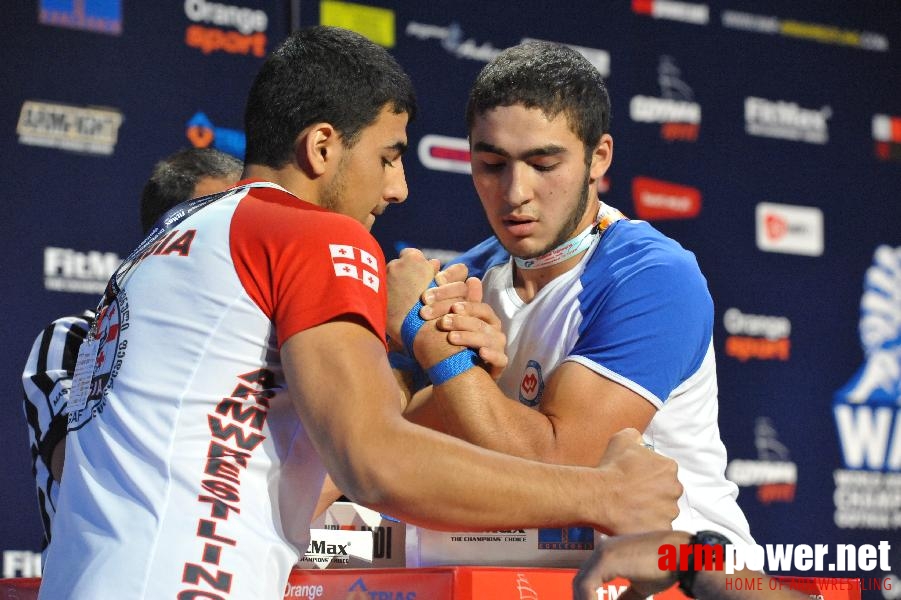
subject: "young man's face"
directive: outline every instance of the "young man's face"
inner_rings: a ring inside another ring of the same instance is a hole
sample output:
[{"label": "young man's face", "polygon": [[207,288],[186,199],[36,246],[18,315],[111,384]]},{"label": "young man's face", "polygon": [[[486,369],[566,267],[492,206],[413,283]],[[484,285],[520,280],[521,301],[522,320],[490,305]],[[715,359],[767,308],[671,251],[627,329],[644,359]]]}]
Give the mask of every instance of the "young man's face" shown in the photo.
[{"label": "young man's face", "polygon": [[332,180],[323,192],[322,206],[352,217],[371,229],[376,217],[382,213],[390,203],[400,203],[406,199],[408,191],[401,156],[407,145],[406,126],[409,118],[406,113],[396,114],[386,107],[381,112],[375,122],[361,131],[356,143],[349,149],[344,150]]},{"label": "young man's face", "polygon": [[586,165],[584,144],[569,127],[568,120],[563,113],[549,120],[540,109],[513,105],[494,108],[476,117],[470,133],[472,176],[491,227],[501,243],[511,254],[525,258],[537,257],[552,249],[591,223],[598,213],[593,184],[608,167],[612,153],[612,142],[606,134],[601,141],[603,158],[595,150],[590,165]]}]

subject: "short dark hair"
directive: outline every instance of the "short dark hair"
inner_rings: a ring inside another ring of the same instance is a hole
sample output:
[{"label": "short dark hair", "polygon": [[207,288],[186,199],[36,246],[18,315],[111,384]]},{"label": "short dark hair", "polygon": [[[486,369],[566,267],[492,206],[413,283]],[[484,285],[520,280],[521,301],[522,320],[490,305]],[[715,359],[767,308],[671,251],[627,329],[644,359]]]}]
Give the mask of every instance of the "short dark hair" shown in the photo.
[{"label": "short dark hair", "polygon": [[567,118],[571,129],[585,145],[587,156],[604,133],[609,133],[610,117],[610,100],[603,78],[594,66],[576,50],[562,44],[540,41],[529,41],[504,50],[480,71],[470,92],[466,113],[467,128],[471,131],[476,117],[494,108],[521,104],[527,108],[538,108],[550,119],[563,112]]},{"label": "short dark hair", "polygon": [[348,148],[355,143],[361,130],[374,122],[383,108],[388,105],[395,114],[407,113],[412,122],[416,112],[416,99],[411,81],[395,59],[385,50],[357,33],[336,27],[316,26],[295,31],[263,64],[250,90],[245,110],[246,163],[278,168],[291,161],[297,136],[310,124],[327,121],[340,132],[343,144]]},{"label": "short dark hair", "polygon": [[191,198],[198,181],[204,177],[223,178],[230,177],[238,179],[243,171],[243,163],[235,157],[212,148],[189,148],[177,152],[157,162],[153,169],[151,176],[144,186],[141,197],[141,223],[144,234],[148,232],[159,217],[174,206]]}]

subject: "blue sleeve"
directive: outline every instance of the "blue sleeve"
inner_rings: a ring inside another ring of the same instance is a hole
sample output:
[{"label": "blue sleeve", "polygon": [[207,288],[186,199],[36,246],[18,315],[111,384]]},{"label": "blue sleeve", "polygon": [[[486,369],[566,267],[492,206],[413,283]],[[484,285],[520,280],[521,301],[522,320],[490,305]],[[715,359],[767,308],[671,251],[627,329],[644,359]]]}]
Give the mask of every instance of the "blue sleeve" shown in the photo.
[{"label": "blue sleeve", "polygon": [[452,260],[447,264],[456,264],[461,263],[466,264],[469,271],[469,276],[482,278],[487,270],[494,266],[501,264],[509,260],[510,255],[497,240],[494,236],[485,240]]},{"label": "blue sleeve", "polygon": [[[712,335],[713,305],[706,282],[693,255],[673,241],[659,235],[643,237],[616,235],[602,241],[606,247],[592,258],[583,275],[583,290],[579,297],[583,317],[578,337],[569,357],[580,357],[596,364],[602,374],[632,389],[660,407],[677,387],[698,370],[708,350]],[[626,228],[619,227],[609,233],[622,233]]]}]

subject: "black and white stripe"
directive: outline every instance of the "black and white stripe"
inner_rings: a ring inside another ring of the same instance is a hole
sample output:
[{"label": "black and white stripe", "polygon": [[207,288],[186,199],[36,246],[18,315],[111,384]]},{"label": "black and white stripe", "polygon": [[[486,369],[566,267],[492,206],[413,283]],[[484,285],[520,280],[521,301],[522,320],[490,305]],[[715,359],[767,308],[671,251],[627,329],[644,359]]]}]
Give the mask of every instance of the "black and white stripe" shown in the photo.
[{"label": "black and white stripe", "polygon": [[52,454],[57,444],[65,439],[67,422],[65,410],[70,386],[77,360],[79,347],[86,336],[95,315],[93,311],[86,311],[81,314],[61,318],[54,321],[39,334],[33,344],[22,375],[24,394],[24,410],[28,426],[34,475],[44,531],[44,546],[50,542],[52,518],[55,514],[58,485],[54,480],[50,468]]}]

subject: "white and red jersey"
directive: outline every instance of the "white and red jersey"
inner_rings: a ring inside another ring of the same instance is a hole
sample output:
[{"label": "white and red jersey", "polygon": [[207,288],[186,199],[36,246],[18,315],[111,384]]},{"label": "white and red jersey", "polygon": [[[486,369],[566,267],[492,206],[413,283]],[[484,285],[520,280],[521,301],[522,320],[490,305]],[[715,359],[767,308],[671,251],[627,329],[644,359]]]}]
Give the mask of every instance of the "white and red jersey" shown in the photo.
[{"label": "white and red jersey", "polygon": [[269,182],[244,182],[215,200],[191,201],[172,210],[157,225],[163,230],[113,276],[122,289],[98,316],[96,335],[99,345],[86,404],[70,404],[66,457],[53,541],[45,567],[41,599],[69,598],[276,599],[282,599],[290,569],[307,548],[311,518],[325,471],[287,394],[278,347],[294,334],[344,315],[358,315],[384,342],[386,314],[383,254],[375,241],[359,222],[305,202]]}]

